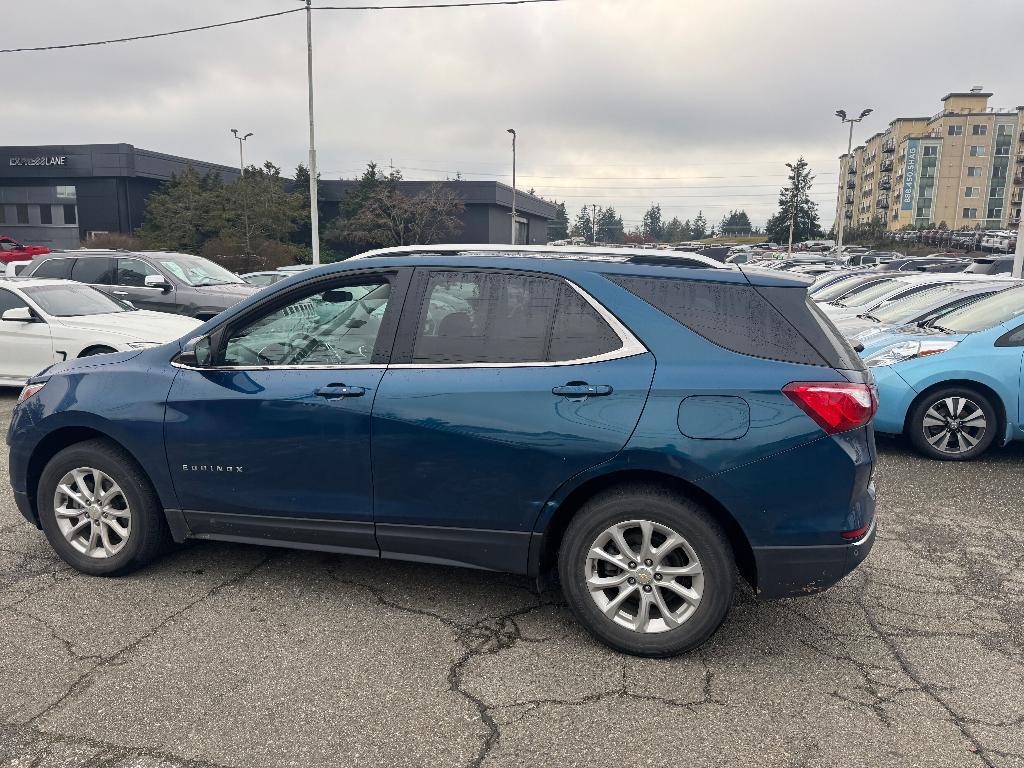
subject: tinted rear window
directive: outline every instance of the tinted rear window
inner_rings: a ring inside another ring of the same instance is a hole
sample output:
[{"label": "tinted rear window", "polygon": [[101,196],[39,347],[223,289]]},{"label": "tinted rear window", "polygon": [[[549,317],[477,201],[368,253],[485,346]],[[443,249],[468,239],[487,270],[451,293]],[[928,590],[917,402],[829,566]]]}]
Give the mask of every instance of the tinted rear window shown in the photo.
[{"label": "tinted rear window", "polygon": [[86,257],[77,259],[71,274],[71,279],[81,283],[104,285],[111,285],[114,281],[114,259],[106,257]]},{"label": "tinted rear window", "polygon": [[[611,278],[615,283],[714,344],[738,353],[781,361],[822,366],[829,364],[823,357],[779,311],[750,285],[665,278],[616,276]],[[802,288],[786,288],[802,301],[807,294]]]},{"label": "tinted rear window", "polygon": [[69,278],[74,259],[68,258],[55,258],[45,260],[40,263],[31,274],[34,277],[44,278],[65,279]]}]

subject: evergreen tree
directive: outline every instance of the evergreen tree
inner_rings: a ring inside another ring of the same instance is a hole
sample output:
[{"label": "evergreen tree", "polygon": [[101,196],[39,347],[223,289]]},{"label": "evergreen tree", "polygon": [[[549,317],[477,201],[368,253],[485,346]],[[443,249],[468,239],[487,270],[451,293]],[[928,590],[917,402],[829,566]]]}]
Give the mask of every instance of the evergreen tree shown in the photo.
[{"label": "evergreen tree", "polygon": [[685,241],[693,240],[693,228],[689,218],[682,223],[680,234],[680,240]]},{"label": "evergreen tree", "polygon": [[593,222],[591,218],[591,212],[589,207],[584,205],[576,217],[569,234],[572,237],[584,238],[587,243],[592,242],[594,233]]},{"label": "evergreen tree", "polygon": [[666,242],[679,242],[683,240],[683,224],[677,217],[673,217],[665,226],[664,237]]},{"label": "evergreen tree", "polygon": [[780,190],[779,211],[768,220],[765,229],[768,240],[779,243],[788,243],[790,238],[790,227],[792,223],[792,240],[795,243],[822,236],[817,210],[817,204],[809,197],[814,178],[805,159],[801,155],[795,163],[786,163],[789,173],[787,185]]},{"label": "evergreen tree", "polygon": [[564,202],[558,202],[556,205],[556,212],[555,219],[548,224],[548,240],[561,240],[568,238],[569,228],[569,222],[566,207]]},{"label": "evergreen tree", "polygon": [[190,165],[182,173],[175,175],[160,189],[150,194],[147,200],[144,222],[138,233],[148,248],[198,253],[202,245],[217,232],[216,215],[221,202],[219,197],[222,184],[219,177],[212,174],[202,176]]},{"label": "evergreen tree", "polygon": [[617,244],[625,242],[625,233],[622,219],[617,214],[613,207],[599,208],[596,221],[597,233],[597,240]]},{"label": "evergreen tree", "polygon": [[728,214],[724,216],[718,228],[719,233],[724,236],[750,235],[752,227],[749,217],[745,211],[741,210],[735,211],[731,210]]},{"label": "evergreen tree", "polygon": [[691,239],[698,240],[705,238],[707,236],[708,228],[707,221],[703,214],[702,210],[700,210],[697,217],[693,221],[691,228]]},{"label": "evergreen tree", "polygon": [[650,208],[645,212],[642,222],[642,230],[645,236],[651,241],[659,242],[664,240],[665,234],[665,227],[663,222],[661,209],[659,204],[652,204]]}]

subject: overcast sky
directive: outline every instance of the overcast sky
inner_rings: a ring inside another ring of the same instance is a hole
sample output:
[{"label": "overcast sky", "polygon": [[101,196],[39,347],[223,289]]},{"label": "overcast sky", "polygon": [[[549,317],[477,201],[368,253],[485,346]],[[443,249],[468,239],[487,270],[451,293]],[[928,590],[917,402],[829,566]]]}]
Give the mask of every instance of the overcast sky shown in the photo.
[{"label": "overcast sky", "polygon": [[[565,0],[556,3],[514,7],[313,13],[318,157],[322,178],[353,177],[371,160],[400,167],[407,178],[511,178],[508,127],[519,131],[519,186],[568,203],[570,216],[584,204],[614,205],[630,227],[651,202],[660,202],[666,217],[693,218],[701,208],[714,223],[730,208],[745,208],[759,225],[773,212],[786,162],[803,153],[818,176],[814,191],[826,229],[832,223],[838,161],[847,137],[833,110],[876,109],[855,135],[868,136],[897,116],[932,115],[944,93],[980,85],[994,92],[993,106],[1010,107],[1024,103],[1018,33],[1024,28],[1024,4],[1018,0],[937,3],[932,0],[861,0],[855,4],[823,0]],[[247,145],[247,162],[270,159],[290,173],[308,150],[304,13],[168,38],[83,49],[0,55],[5,109],[0,144],[122,143],[231,165],[238,160],[230,127],[255,132]],[[46,45],[127,36],[211,23],[296,7],[296,0],[36,0],[19,3],[3,2],[3,47]],[[323,0],[320,4],[349,5],[355,0]]]}]

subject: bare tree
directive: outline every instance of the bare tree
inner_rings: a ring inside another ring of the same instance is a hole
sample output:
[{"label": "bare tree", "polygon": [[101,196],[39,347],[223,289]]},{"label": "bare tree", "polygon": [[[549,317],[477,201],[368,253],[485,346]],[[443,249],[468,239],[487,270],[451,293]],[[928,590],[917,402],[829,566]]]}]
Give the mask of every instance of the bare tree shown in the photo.
[{"label": "bare tree", "polygon": [[439,183],[431,185],[426,191],[410,197],[399,192],[393,185],[383,186],[373,191],[355,214],[338,225],[338,233],[341,238],[361,247],[386,247],[406,245],[439,243],[450,239],[461,231],[462,223],[459,217],[465,210],[461,198],[451,190]]}]

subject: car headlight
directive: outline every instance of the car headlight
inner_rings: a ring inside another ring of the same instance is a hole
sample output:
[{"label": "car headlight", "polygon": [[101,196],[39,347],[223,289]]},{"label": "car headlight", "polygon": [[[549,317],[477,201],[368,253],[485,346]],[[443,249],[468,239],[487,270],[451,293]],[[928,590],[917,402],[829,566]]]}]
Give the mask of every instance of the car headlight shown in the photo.
[{"label": "car headlight", "polygon": [[888,366],[913,359],[936,354],[949,350],[957,345],[958,341],[932,341],[928,340],[920,341],[915,340],[895,344],[881,349],[865,359],[865,363],[870,367]]},{"label": "car headlight", "polygon": [[146,341],[139,341],[135,342],[127,342],[126,344],[129,348],[134,349],[142,349],[151,347],[160,346],[160,342]]},{"label": "car headlight", "polygon": [[18,396],[17,403],[19,404],[30,398],[41,390],[47,382],[42,380],[42,382],[32,383],[25,385]]}]

